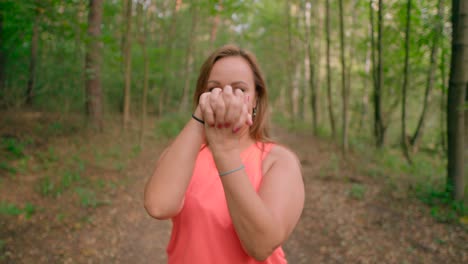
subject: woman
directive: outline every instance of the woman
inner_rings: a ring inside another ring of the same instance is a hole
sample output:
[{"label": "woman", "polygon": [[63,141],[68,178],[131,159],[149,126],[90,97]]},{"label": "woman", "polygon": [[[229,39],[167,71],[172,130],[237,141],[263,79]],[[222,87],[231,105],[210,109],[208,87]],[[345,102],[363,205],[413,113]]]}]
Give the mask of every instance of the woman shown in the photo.
[{"label": "woman", "polygon": [[196,109],[191,119],[169,147],[161,155],[153,175],[149,180],[145,189],[145,208],[150,215],[157,219],[172,219],[173,225],[172,234],[167,250],[169,263],[188,263],[193,264],[204,263],[287,263],[281,247],[293,230],[302,212],[304,200],[304,189],[299,162],[295,155],[283,146],[275,144],[269,140],[266,126],[267,122],[267,94],[265,82],[254,57],[250,54],[233,45],[227,45],[217,50],[206,60],[201,69],[194,97]]}]

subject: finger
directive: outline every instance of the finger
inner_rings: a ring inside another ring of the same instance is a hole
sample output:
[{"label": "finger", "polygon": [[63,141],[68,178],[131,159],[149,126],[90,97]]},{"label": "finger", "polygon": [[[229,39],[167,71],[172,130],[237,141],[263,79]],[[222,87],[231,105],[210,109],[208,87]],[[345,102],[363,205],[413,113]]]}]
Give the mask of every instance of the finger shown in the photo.
[{"label": "finger", "polygon": [[233,127],[232,131],[235,133],[239,130],[246,124],[248,119],[248,114],[247,107],[244,103],[239,114],[236,122],[234,126]]},{"label": "finger", "polygon": [[253,118],[251,114],[249,113],[248,112],[247,123],[250,127],[251,126],[253,125]]},{"label": "finger", "polygon": [[234,95],[238,98],[243,102],[245,102],[247,95],[246,97],[244,93],[241,89],[237,89],[234,91]]},{"label": "finger", "polygon": [[[225,118],[227,123],[234,125],[239,122],[239,120],[242,116],[243,106],[244,108],[244,103],[238,98],[234,98],[231,102],[230,106]],[[228,127],[230,126],[225,126]]]},{"label": "finger", "polygon": [[199,103],[200,105],[200,109],[202,112],[202,118],[205,122],[206,125],[210,126],[214,126],[215,121],[214,117],[214,113],[209,102],[211,93],[209,92],[208,92],[201,94]]},{"label": "finger", "polygon": [[233,115],[235,115],[235,111],[232,107],[234,96],[232,88],[230,85],[226,85],[223,89],[222,96],[224,101],[225,107],[225,120],[224,127],[228,128],[229,127],[230,127],[234,120],[231,119],[233,119]]},{"label": "finger", "polygon": [[210,97],[210,104],[212,109],[214,113],[215,124],[218,128],[222,128],[224,126],[225,112],[225,105],[222,96],[219,96],[219,92],[218,94],[212,94]]}]

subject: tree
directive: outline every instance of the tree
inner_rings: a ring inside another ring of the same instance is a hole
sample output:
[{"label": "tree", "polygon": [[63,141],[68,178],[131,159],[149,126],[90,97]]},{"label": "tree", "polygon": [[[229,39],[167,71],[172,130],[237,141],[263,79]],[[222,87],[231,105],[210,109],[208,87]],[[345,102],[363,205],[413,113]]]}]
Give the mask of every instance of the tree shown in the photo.
[{"label": "tree", "polygon": [[407,91],[409,72],[409,57],[410,43],[411,9],[411,0],[408,0],[407,3],[406,21],[405,40],[405,51],[404,70],[403,74],[402,97],[402,110],[401,123],[402,121],[401,141],[403,152],[408,162],[412,163],[410,156],[409,157],[408,144],[406,134],[406,107]]},{"label": "tree", "polygon": [[[3,49],[3,47],[0,47],[0,94],[3,92],[4,88],[5,70],[5,57]],[[0,10],[0,42],[1,44],[4,40],[3,39],[3,10]]]},{"label": "tree", "polygon": [[447,190],[451,193],[453,198],[457,200],[463,199],[464,191],[464,109],[465,95],[468,83],[468,30],[468,1],[452,0],[452,49],[447,106],[447,125],[448,147],[447,184]]},{"label": "tree", "polygon": [[343,114],[342,123],[342,149],[343,153],[346,153],[348,148],[348,94],[346,80],[346,70],[347,70],[346,66],[345,53],[344,32],[344,28],[343,5],[343,1],[339,0],[339,6],[340,28],[340,49],[341,53],[340,53],[342,73],[341,75],[342,83],[342,116]]},{"label": "tree", "polygon": [[[143,84],[143,90],[141,106],[140,135],[139,144],[142,148],[144,137],[146,120],[147,110],[147,103],[148,85],[149,67],[149,63],[147,49],[147,41],[148,29],[147,25],[148,23],[147,18],[148,14],[146,8],[143,12],[143,5],[146,0],[139,0],[137,8],[137,25],[138,41],[140,45],[142,50],[143,64],[144,69]],[[143,17],[143,29],[141,29],[142,25],[141,24],[141,20]]]},{"label": "tree", "polygon": [[[385,128],[383,123],[382,114],[382,101],[383,79],[383,45],[382,40],[383,36],[383,0],[378,0],[378,19],[377,52],[377,59],[376,82],[374,88],[373,98],[374,108],[374,134],[376,141],[377,147],[382,147],[384,143],[385,133]],[[373,12],[372,9],[372,1],[371,4],[371,12]]]},{"label": "tree", "polygon": [[184,73],[185,82],[183,91],[182,100],[180,111],[186,111],[188,107],[190,87],[191,83],[191,79],[194,57],[193,53],[195,48],[195,39],[198,20],[198,4],[195,0],[191,5],[192,16],[191,31],[190,29],[189,39],[187,43],[187,47],[185,63],[185,75]]},{"label": "tree", "polygon": [[90,0],[89,5],[90,9],[88,19],[88,31],[89,41],[87,47],[85,63],[86,83],[85,81],[86,91],[86,106],[88,119],[93,128],[100,131],[103,127],[102,114],[102,98],[100,73],[101,61],[101,44],[99,39],[101,34],[102,6],[103,2],[102,0]]},{"label": "tree", "polygon": [[130,121],[130,113],[131,91],[131,64],[132,60],[131,55],[131,38],[132,4],[133,0],[127,0],[126,15],[125,41],[124,56],[125,70],[124,74],[125,76],[124,97],[124,101],[123,124],[123,129],[126,130]]},{"label": "tree", "polygon": [[[318,87],[314,81],[316,74],[316,67],[315,67],[317,60],[314,60],[314,56],[312,56],[312,37],[311,30],[312,32],[311,13],[312,5],[310,1],[305,2],[305,17],[304,15],[305,23],[305,29],[306,47],[305,45],[306,53],[305,59],[306,73],[306,82],[308,85],[310,92],[310,101],[312,113],[312,123],[313,131],[314,135],[318,136],[318,114],[317,93]],[[318,30],[317,29],[314,36],[314,40],[318,39],[317,38],[317,34]],[[306,96],[304,96],[303,105],[305,105]],[[302,115],[304,114],[305,110],[303,107],[302,111]],[[316,10],[319,5],[312,7]]]},{"label": "tree", "polygon": [[443,1],[439,0],[438,5],[437,20],[434,29],[430,57],[430,63],[427,76],[426,87],[424,97],[423,105],[423,109],[419,119],[417,127],[413,135],[410,140],[410,143],[413,148],[413,151],[417,149],[420,138],[422,137],[424,124],[426,117],[428,103],[434,84],[436,66],[438,49],[439,45],[439,40],[442,33],[443,23]]},{"label": "tree", "polygon": [[330,4],[330,0],[326,0],[326,27],[325,25],[326,33],[326,53],[327,75],[327,93],[328,109],[331,129],[333,138],[337,137],[336,136],[335,121],[333,110],[332,96],[331,79],[331,70],[330,59],[331,61],[330,52]]},{"label": "tree", "polygon": [[40,1],[36,0],[35,5],[35,12],[33,23],[33,29],[31,41],[31,48],[29,68],[29,75],[26,92],[26,105],[32,105],[33,99],[36,73],[37,55],[39,31],[39,2]]}]

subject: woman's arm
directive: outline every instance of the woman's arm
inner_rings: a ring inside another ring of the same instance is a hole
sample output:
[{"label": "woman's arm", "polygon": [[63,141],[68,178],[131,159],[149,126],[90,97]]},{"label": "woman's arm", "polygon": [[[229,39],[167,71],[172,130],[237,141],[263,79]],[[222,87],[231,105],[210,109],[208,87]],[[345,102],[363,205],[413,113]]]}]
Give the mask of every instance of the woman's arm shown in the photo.
[{"label": "woman's arm", "polygon": [[[229,210],[235,229],[246,252],[255,259],[261,261],[266,259],[279,246],[285,242],[299,220],[304,204],[304,188],[299,161],[293,153],[281,146],[274,146],[267,158],[273,163],[268,170],[264,173],[258,195],[254,189],[245,171],[243,170],[221,177]],[[217,167],[220,172],[228,171],[238,167],[242,164],[239,149],[234,149],[230,151],[218,151],[213,153]]]},{"label": "woman's arm", "polygon": [[[194,119],[191,119],[169,147],[162,154],[156,166],[155,172],[146,184],[144,195],[144,206],[149,215],[157,219],[168,219],[178,214],[182,208],[184,196],[192,176],[195,162],[201,146],[204,141],[204,126]],[[198,107],[194,114],[198,117],[201,117],[201,112]]]}]

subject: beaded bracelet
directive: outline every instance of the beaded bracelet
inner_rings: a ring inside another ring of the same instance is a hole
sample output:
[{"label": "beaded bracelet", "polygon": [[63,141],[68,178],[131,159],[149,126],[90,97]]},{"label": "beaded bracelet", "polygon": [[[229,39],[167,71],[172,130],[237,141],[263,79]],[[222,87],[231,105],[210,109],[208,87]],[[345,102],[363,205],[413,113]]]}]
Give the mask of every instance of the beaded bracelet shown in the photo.
[{"label": "beaded bracelet", "polygon": [[246,167],[242,164],[241,166],[237,168],[226,172],[220,173],[219,172],[219,176],[222,176],[220,177],[236,172],[245,168]]}]

